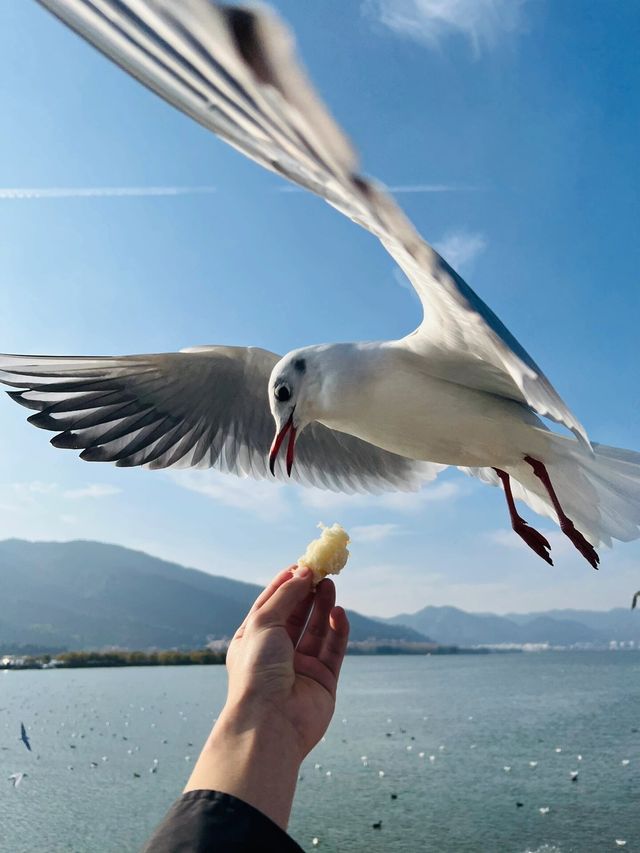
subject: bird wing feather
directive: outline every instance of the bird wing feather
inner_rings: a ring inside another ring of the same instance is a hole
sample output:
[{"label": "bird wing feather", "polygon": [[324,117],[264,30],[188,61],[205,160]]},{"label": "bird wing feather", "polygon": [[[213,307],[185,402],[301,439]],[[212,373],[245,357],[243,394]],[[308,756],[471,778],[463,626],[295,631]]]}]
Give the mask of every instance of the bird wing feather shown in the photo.
[{"label": "bird wing feather", "polygon": [[215,4],[209,0],[56,0],[38,1],[129,73],[169,102],[254,160],[320,196],[378,238],[410,280],[422,302],[425,320],[406,340],[407,346],[428,357],[431,371],[438,377],[525,402],[536,412],[566,426],[589,447],[586,432],[532,358],[496,316],[453,269],[416,231],[392,197],[378,184],[357,174],[358,158],[348,139],[326,110],[294,55],[292,34],[269,8],[245,8]]},{"label": "bird wing feather", "polygon": [[[27,419],[35,426],[56,432],[51,442],[56,447],[79,450],[83,460],[112,462],[121,467],[141,466],[152,469],[190,467],[211,468],[260,479],[268,475],[267,459],[274,428],[268,402],[267,388],[270,373],[280,356],[261,348],[213,346],[175,353],[110,357],[0,356],[0,382],[15,389],[8,393],[16,402],[36,412]],[[442,466],[410,460],[374,446],[358,438],[313,422],[302,431],[297,442],[293,478],[302,484],[343,492],[408,491],[435,477]],[[287,478],[281,459],[274,470],[279,479]]]}]

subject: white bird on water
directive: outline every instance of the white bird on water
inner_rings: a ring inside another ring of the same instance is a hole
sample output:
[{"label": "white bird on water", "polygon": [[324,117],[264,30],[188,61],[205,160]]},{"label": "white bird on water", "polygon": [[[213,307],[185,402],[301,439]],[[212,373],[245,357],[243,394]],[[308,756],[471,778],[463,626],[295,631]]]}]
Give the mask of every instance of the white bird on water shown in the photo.
[{"label": "white bird on water", "polygon": [[[219,6],[206,0],[39,0],[47,8],[157,94],[257,162],[318,195],[377,237],[410,280],[423,304],[424,318],[417,329],[400,340],[307,346],[283,356],[254,347],[205,346],[168,354],[113,357],[1,356],[0,380],[13,387],[12,398],[36,412],[28,421],[56,433],[52,445],[80,450],[82,459],[153,468],[212,467],[244,476],[289,475],[301,483],[341,491],[412,490],[450,465],[491,484],[503,486],[513,529],[542,558],[551,564],[549,541],[518,514],[515,498],[554,520],[595,569],[600,561],[594,546],[640,536],[640,453],[590,443],[586,432],[529,354],[458,274],[421,238],[387,191],[359,174],[356,154],[317,96],[294,57],[290,34],[271,10]],[[551,433],[542,417],[568,427],[578,440]],[[286,465],[279,456],[286,440]]]}]

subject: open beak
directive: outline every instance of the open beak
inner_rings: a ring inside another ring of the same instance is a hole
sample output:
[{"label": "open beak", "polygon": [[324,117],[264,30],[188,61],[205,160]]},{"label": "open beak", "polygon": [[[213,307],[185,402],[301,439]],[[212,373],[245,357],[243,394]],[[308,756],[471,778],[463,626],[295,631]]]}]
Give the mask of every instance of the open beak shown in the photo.
[{"label": "open beak", "polygon": [[276,434],[271,447],[269,457],[269,467],[271,472],[275,477],[275,464],[281,447],[287,435],[289,435],[286,458],[286,468],[288,476],[291,476],[294,459],[294,450],[297,430],[293,423],[293,411],[288,420],[282,429]]}]

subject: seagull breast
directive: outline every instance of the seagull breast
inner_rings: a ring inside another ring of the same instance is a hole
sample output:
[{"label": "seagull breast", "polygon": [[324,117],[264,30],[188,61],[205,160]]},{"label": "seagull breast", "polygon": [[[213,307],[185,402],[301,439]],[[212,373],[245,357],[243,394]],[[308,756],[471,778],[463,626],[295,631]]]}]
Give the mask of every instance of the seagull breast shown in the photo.
[{"label": "seagull breast", "polygon": [[[332,429],[348,433],[386,450],[411,459],[431,461],[445,465],[507,467],[518,464],[532,443],[532,427],[542,424],[530,409],[519,402],[437,377],[430,372],[428,361],[407,349],[398,341],[355,345],[342,345],[334,352],[328,346],[323,353],[324,365],[323,400],[318,403],[319,421]],[[544,442],[543,432],[538,441]]]}]

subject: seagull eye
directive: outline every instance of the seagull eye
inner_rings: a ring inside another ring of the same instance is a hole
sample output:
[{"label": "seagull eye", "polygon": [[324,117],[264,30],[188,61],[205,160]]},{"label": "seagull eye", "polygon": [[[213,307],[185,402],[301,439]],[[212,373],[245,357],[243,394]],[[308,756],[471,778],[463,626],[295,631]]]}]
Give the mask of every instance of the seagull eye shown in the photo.
[{"label": "seagull eye", "polygon": [[278,401],[283,402],[288,401],[291,397],[291,391],[289,387],[285,384],[278,386],[275,390],[275,396]]}]

